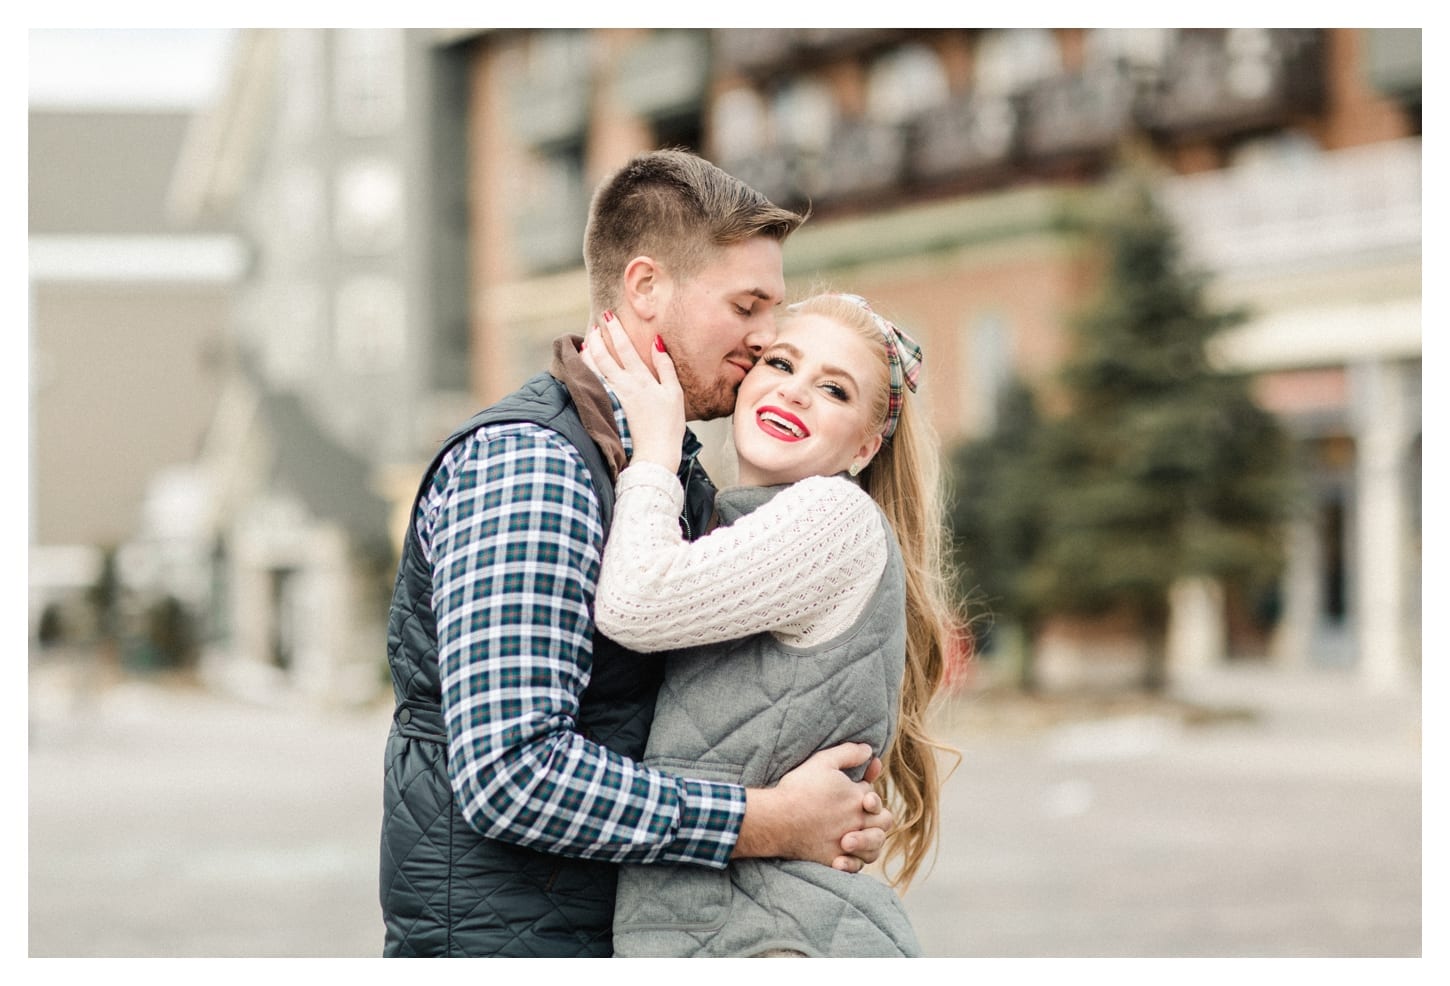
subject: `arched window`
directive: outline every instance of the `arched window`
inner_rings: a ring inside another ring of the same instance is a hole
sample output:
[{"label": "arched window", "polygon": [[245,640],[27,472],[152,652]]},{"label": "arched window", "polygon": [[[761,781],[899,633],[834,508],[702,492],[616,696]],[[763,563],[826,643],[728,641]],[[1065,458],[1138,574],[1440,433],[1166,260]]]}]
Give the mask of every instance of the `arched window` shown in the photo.
[{"label": "arched window", "polygon": [[962,364],[958,369],[958,379],[967,382],[963,403],[963,429],[970,434],[984,434],[995,428],[1001,396],[1014,371],[1014,337],[1006,317],[1001,311],[990,310],[974,313],[960,328],[959,354]]}]

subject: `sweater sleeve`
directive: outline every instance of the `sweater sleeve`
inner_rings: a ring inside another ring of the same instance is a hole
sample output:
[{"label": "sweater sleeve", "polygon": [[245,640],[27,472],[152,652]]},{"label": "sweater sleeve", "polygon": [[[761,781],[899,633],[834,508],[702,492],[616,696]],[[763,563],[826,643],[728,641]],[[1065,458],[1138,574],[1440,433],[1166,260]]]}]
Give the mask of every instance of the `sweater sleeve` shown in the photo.
[{"label": "sweater sleeve", "polygon": [[658,465],[641,462],[630,465],[619,477],[614,516],[601,567],[595,614],[597,628],[623,645],[644,653],[693,646],[773,631],[790,643],[807,644],[829,639],[851,625],[865,607],[885,567],[887,534],[878,508],[858,486],[838,477],[811,477],[794,484],[751,513],[692,542],[683,540],[677,520],[684,495],[676,477]]}]

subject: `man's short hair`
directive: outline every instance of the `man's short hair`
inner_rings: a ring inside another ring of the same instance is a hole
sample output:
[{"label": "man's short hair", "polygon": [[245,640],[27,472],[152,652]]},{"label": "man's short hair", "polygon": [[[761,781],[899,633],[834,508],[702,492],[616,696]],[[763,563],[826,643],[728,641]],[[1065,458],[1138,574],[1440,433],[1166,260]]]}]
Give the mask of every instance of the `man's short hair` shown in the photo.
[{"label": "man's short hair", "polygon": [[783,242],[807,217],[772,204],[765,196],[699,156],[683,150],[662,150],[638,155],[606,179],[594,193],[584,239],[584,258],[590,281],[591,301],[596,313],[617,306],[626,264],[636,256],[647,255],[659,261],[672,276],[686,281],[704,267],[719,249],[763,235]]}]

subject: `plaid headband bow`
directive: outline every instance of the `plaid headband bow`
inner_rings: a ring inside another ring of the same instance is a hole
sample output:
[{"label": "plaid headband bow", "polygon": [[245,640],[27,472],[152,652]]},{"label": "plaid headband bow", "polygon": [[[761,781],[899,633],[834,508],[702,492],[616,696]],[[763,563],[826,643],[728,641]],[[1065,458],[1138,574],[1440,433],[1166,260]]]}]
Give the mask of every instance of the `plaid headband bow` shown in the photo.
[{"label": "plaid headband bow", "polygon": [[843,293],[838,296],[857,305],[870,314],[883,335],[888,356],[889,372],[889,402],[883,437],[889,439],[895,433],[904,399],[904,389],[916,393],[923,357],[922,349],[914,339],[891,322],[875,312],[864,298],[855,294]]}]

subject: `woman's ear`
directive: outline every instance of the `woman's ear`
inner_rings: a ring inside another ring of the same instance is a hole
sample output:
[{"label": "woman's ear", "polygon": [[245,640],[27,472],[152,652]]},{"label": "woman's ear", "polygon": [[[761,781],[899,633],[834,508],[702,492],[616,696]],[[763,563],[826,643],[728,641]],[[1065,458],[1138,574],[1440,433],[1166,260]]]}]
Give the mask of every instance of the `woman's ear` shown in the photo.
[{"label": "woman's ear", "polygon": [[853,463],[859,463],[862,470],[873,459],[883,443],[883,436],[879,433],[872,433],[862,444],[853,458]]},{"label": "woman's ear", "polygon": [[663,312],[670,288],[669,279],[660,266],[652,257],[641,255],[631,260],[626,266],[624,272],[624,285],[622,302],[640,321],[650,322]]}]

